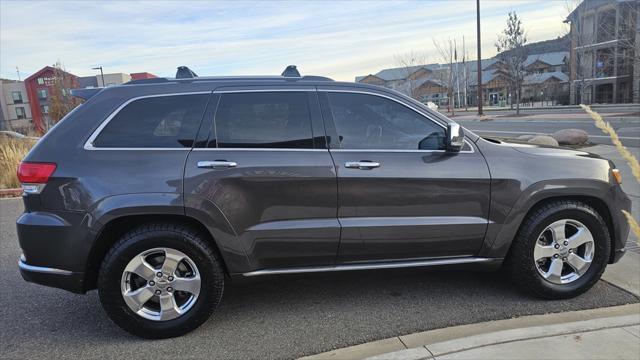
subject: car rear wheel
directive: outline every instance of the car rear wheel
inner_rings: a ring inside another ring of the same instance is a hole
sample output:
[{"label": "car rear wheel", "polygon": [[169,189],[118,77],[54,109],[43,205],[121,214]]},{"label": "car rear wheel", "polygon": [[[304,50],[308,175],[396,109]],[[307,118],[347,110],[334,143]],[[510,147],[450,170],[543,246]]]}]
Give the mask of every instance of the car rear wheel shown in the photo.
[{"label": "car rear wheel", "polygon": [[149,224],[140,227],[124,235],[111,249],[102,263],[98,281],[99,296],[105,310],[110,318],[123,329],[135,335],[146,338],[163,338],[180,336],[196,328],[209,318],[221,300],[224,286],[224,275],[222,267],[213,248],[199,233],[181,225],[171,224]]},{"label": "car rear wheel", "polygon": [[558,299],[574,297],[590,289],[601,277],[609,258],[611,242],[607,226],[600,214],[587,204],[577,201],[555,201],[546,204],[536,210],[525,219],[513,243],[505,264],[510,276],[519,287],[539,297],[550,299]]}]

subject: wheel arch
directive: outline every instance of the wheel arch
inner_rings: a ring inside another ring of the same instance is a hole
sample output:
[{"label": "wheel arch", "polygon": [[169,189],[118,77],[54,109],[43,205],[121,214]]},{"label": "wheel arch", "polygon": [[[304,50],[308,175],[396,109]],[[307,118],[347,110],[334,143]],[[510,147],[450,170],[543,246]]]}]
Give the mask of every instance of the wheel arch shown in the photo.
[{"label": "wheel arch", "polygon": [[152,223],[174,223],[186,226],[198,232],[207,242],[211,244],[219,257],[220,257],[225,274],[230,274],[225,255],[221,250],[215,239],[205,225],[196,219],[185,215],[175,214],[145,214],[127,215],[118,217],[111,219],[101,227],[90,251],[86,263],[84,277],[85,290],[95,289],[100,267],[105,256],[109,250],[124,234],[132,229],[145,224]]},{"label": "wheel arch", "polygon": [[[561,200],[568,200],[579,201],[595,209],[605,222],[609,231],[612,248],[614,248],[616,236],[616,227],[610,205],[606,200],[610,189],[609,185],[603,182],[594,182],[582,180],[573,184],[553,184],[549,182],[541,182],[532,186],[521,194],[508,213],[502,214],[503,219],[494,220],[489,226],[483,247],[480,251],[481,256],[504,258],[508,253],[515,238],[526,218],[540,207],[550,202]],[[612,250],[609,261],[613,261],[614,254]]]},{"label": "wheel arch", "polygon": [[[610,210],[605,201],[595,196],[581,195],[574,195],[570,196],[552,196],[541,200],[536,203],[529,209],[518,227],[518,232],[528,216],[547,204],[556,201],[574,201],[581,202],[588,206],[593,208],[603,219],[606,225],[610,236],[611,248],[612,250],[614,248],[614,244],[615,238],[614,239],[615,230]],[[610,261],[613,261],[613,250],[610,256]]]}]

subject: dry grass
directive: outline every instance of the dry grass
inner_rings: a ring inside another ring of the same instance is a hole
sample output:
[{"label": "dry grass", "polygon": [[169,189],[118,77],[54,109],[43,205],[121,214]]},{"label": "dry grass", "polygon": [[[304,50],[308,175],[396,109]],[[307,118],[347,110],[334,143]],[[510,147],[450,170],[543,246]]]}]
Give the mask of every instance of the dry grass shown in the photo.
[{"label": "dry grass", "polygon": [[609,122],[605,122],[600,114],[592,110],[589,106],[585,105],[579,105],[595,120],[595,125],[603,131],[603,132],[611,137],[613,143],[618,151],[627,162],[631,168],[633,176],[636,178],[636,181],[640,182],[640,165],[638,161],[632,153],[623,145],[614,129]]},{"label": "dry grass", "polygon": [[15,188],[20,188],[20,183],[17,178],[16,171],[20,161],[24,158],[35,142],[34,140],[22,139],[0,139],[0,189]]},{"label": "dry grass", "polygon": [[[603,131],[603,132],[611,137],[613,143],[618,151],[629,165],[636,180],[640,183],[640,165],[637,158],[623,145],[614,129],[609,123],[604,121],[601,115],[594,111],[587,105],[579,105],[595,120],[595,125]],[[638,239],[640,239],[640,226],[635,218],[629,212],[622,210],[623,213],[630,225],[631,231],[635,234]]]}]

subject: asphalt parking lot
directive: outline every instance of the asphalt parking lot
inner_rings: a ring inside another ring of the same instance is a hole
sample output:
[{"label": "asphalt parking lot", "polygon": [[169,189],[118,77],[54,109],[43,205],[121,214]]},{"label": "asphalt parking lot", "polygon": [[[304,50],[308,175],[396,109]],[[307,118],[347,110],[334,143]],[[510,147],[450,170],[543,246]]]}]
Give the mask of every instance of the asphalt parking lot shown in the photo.
[{"label": "asphalt parking lot", "polygon": [[397,335],[450,326],[511,317],[617,305],[638,302],[638,298],[603,281],[586,294],[571,300],[549,302],[535,299],[519,292],[498,273],[446,272],[411,270],[286,276],[242,279],[228,286],[221,306],[216,314],[199,329],[181,338],[155,341],[137,339],[129,335],[110,322],[100,307],[96,292],[81,296],[24,282],[18,273],[17,262],[20,252],[17,242],[14,223],[22,208],[21,199],[4,200],[0,200],[0,283],[4,286],[0,293],[0,357],[9,359],[28,358],[76,359],[81,358],[220,358],[229,359],[252,358],[292,358]]}]

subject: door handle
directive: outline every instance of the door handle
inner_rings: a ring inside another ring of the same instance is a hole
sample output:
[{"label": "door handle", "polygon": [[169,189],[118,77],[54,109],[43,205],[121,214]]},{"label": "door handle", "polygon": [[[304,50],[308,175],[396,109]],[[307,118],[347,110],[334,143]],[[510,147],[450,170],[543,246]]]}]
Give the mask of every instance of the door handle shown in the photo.
[{"label": "door handle", "polygon": [[212,169],[229,168],[236,167],[237,163],[235,162],[223,160],[217,160],[213,161],[198,161],[197,163],[197,167],[200,168],[208,168]]},{"label": "door handle", "polygon": [[380,163],[376,162],[368,161],[349,161],[345,163],[345,167],[348,168],[352,169],[369,170],[371,169],[380,167]]}]

